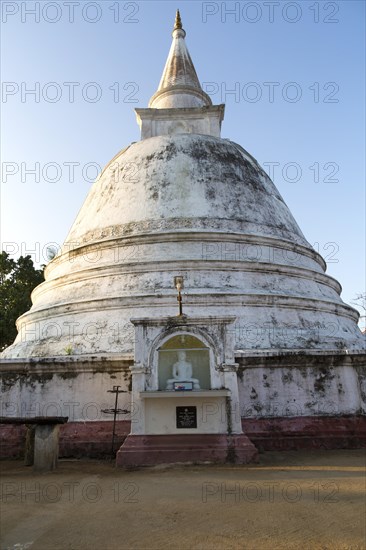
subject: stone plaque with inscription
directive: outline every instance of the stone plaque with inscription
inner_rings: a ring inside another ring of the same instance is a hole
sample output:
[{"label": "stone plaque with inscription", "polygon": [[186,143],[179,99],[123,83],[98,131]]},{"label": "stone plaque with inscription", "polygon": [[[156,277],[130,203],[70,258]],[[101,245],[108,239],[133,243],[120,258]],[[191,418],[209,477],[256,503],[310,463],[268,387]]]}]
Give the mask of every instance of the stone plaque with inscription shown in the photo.
[{"label": "stone plaque with inscription", "polygon": [[176,409],[176,428],[197,428],[197,407],[193,406],[177,406]]}]

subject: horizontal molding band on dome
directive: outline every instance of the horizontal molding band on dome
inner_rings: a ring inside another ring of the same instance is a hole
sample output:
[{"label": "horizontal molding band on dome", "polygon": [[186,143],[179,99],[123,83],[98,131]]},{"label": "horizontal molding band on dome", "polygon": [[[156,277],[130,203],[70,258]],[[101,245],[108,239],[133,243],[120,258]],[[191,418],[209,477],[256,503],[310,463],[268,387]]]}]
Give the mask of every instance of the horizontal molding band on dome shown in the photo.
[{"label": "horizontal molding band on dome", "polygon": [[75,355],[44,357],[36,357],[1,359],[0,364],[0,374],[12,374],[17,373],[29,376],[33,375],[52,374],[59,374],[64,375],[78,373],[104,374],[129,373],[129,367],[133,364],[134,358],[132,354],[109,353],[108,355],[104,354],[87,354],[79,356]]},{"label": "horizontal molding band on dome", "polygon": [[[275,226],[259,224],[242,220],[223,218],[203,217],[205,218],[168,218],[161,220],[150,220],[146,222],[140,221],[108,226],[96,233],[92,231],[79,237],[79,240],[66,240],[63,246],[71,247],[71,252],[82,247],[100,245],[109,241],[134,237],[147,239],[149,235],[156,239],[163,235],[177,235],[181,234],[200,235],[215,235],[242,236],[253,239],[253,244],[264,239],[286,243],[290,246],[300,246],[306,250],[310,250],[320,257],[319,263],[324,267],[322,257],[313,250],[305,238],[300,240],[289,230],[282,228],[287,237],[275,235],[268,235],[268,229],[272,228],[279,229]],[[248,226],[253,227],[253,232],[247,232]]]},{"label": "horizontal molding band on dome", "polygon": [[[208,293],[206,294],[190,294],[189,296],[195,303],[185,303],[185,311],[195,311],[203,306],[207,308],[219,307],[223,309],[220,315],[225,313],[225,308],[273,308],[296,309],[302,311],[322,312],[348,318],[354,321],[358,322],[358,312],[345,304],[338,304],[331,301],[279,295],[237,293],[233,294],[221,293]],[[137,309],[149,307],[153,309],[165,308],[174,313],[176,308],[175,302],[176,294],[172,292],[163,296],[157,293],[132,296],[77,301],[31,310],[19,317],[16,323],[18,330],[23,322],[28,323],[39,320],[88,312],[107,313],[107,310],[114,310]],[[136,306],[136,296],[140,300]],[[194,312],[186,315],[194,317]],[[210,297],[210,303],[206,300]]]},{"label": "horizontal molding band on dome", "polygon": [[[163,268],[161,262],[149,262],[124,264],[122,267],[96,267],[85,270],[76,271],[68,275],[63,275],[52,280],[41,283],[32,293],[32,298],[33,302],[44,294],[53,290],[77,283],[89,282],[101,278],[151,273],[173,272],[182,271],[197,272],[197,275],[207,274],[211,271],[220,271],[224,274],[228,273],[260,273],[263,275],[274,273],[272,274],[295,278],[299,278],[316,282],[332,289],[339,295],[342,289],[337,280],[329,276],[306,268],[302,268],[295,266],[285,266],[281,264],[273,264],[262,262],[244,262],[230,261],[220,262],[213,260],[193,260],[175,261],[174,262],[164,261]],[[196,286],[195,289],[200,288]]]},{"label": "horizontal molding band on dome", "polygon": [[[307,247],[308,242],[302,234],[297,234],[292,230],[288,229],[282,225],[277,225],[269,223],[267,219],[265,223],[259,223],[251,219],[245,219],[243,213],[238,217],[234,217],[227,218],[222,215],[218,217],[217,212],[213,211],[210,215],[181,216],[177,217],[172,215],[160,218],[150,218],[142,220],[138,219],[107,225],[90,230],[80,234],[77,238],[80,245],[92,244],[114,238],[127,237],[159,233],[170,233],[186,231],[194,233],[232,233],[260,237],[287,240],[291,243],[296,243]],[[283,235],[279,236],[268,235],[268,230],[272,228],[288,233],[289,239],[284,238]],[[71,230],[64,244],[76,242]],[[247,232],[246,229],[249,225],[253,227],[253,232]],[[266,231],[261,231],[262,226]],[[285,206],[281,200],[281,205]]]},{"label": "horizontal molding band on dome", "polygon": [[151,244],[161,244],[179,242],[191,243],[199,242],[215,244],[225,243],[261,246],[280,250],[284,250],[308,257],[318,263],[323,270],[326,271],[326,264],[322,256],[313,249],[287,240],[262,236],[232,232],[232,233],[190,231],[186,230],[184,231],[164,232],[156,234],[145,234],[108,239],[93,243],[85,244],[81,244],[55,257],[46,267],[45,274],[50,275],[52,270],[64,262],[69,262],[78,256],[85,256],[95,252],[104,251],[122,248],[130,246],[135,246]]}]

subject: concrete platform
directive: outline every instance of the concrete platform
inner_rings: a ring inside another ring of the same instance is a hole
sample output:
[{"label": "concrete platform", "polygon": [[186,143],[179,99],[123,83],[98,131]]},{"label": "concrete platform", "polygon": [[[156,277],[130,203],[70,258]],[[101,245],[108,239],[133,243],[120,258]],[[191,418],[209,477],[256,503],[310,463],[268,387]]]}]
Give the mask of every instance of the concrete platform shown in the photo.
[{"label": "concrete platform", "polygon": [[116,466],[127,467],[174,463],[201,463],[205,462],[245,464],[257,461],[258,451],[246,435],[242,434],[229,435],[223,434],[207,434],[177,435],[129,435],[123,443],[116,456]]}]

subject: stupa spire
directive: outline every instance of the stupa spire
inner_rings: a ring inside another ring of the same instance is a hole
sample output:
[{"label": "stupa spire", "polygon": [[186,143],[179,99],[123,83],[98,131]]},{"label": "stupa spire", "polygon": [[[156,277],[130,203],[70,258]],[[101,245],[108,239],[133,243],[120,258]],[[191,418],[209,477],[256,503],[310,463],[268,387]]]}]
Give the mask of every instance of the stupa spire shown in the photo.
[{"label": "stupa spire", "polygon": [[177,9],[175,23],[174,29],[172,30],[178,29],[182,29],[182,23],[179,9]]},{"label": "stupa spire", "polygon": [[151,99],[149,105],[150,108],[184,108],[210,106],[213,105],[210,98],[202,89],[196,71],[185,42],[186,33],[183,27],[180,12],[177,10],[172,34],[173,40],[161,79],[157,91]]}]

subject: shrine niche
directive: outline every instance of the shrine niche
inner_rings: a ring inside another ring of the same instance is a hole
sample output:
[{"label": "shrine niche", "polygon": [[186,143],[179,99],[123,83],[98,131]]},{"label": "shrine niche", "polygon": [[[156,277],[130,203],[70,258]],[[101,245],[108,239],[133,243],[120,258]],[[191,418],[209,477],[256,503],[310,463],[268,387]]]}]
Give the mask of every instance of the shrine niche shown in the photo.
[{"label": "shrine niche", "polygon": [[132,378],[132,391],[131,400],[134,413],[131,423],[131,431],[117,454],[117,465],[124,466],[162,462],[193,461],[215,461],[224,462],[229,458],[237,462],[247,462],[255,458],[257,451],[242,431],[239,402],[237,374],[237,366],[234,361],[233,328],[235,317],[231,316],[189,317],[181,313],[181,302],[180,313],[175,317],[130,319],[135,328],[135,362],[131,368]]},{"label": "shrine niche", "polygon": [[175,383],[182,382],[192,382],[192,390],[211,389],[210,372],[210,359],[209,348],[200,340],[196,337],[189,334],[181,334],[168,339],[158,350],[158,384],[159,390],[173,391],[175,389],[179,389]]}]

